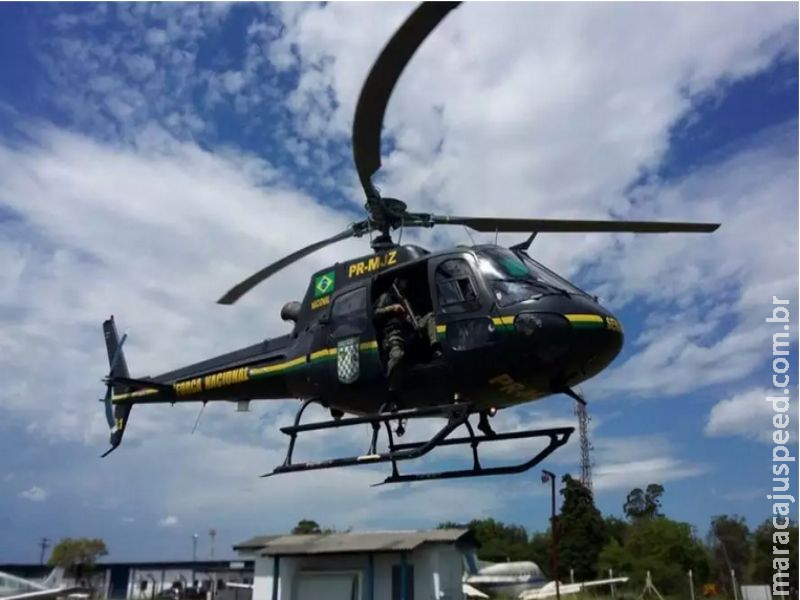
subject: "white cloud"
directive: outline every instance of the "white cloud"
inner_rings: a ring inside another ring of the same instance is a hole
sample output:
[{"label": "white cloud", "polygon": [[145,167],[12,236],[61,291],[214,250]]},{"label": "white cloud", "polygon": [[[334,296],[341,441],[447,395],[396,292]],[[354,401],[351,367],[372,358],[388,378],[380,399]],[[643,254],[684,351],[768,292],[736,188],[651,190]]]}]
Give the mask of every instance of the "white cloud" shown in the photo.
[{"label": "white cloud", "polygon": [[179,518],[173,515],[168,515],[159,520],[158,526],[164,528],[173,528],[179,526]]},{"label": "white cloud", "polygon": [[[157,136],[142,135],[141,150],[123,150],[49,127],[34,127],[26,149],[0,144],[0,202],[17,217],[0,225],[0,260],[5,323],[0,340],[0,369],[15,371],[6,389],[4,410],[25,418],[28,429],[56,439],[93,438],[105,429],[96,404],[89,400],[101,393],[100,379],[106,367],[99,322],[113,312],[122,328],[129,329],[128,360],[134,374],[162,372],[178,364],[246,344],[286,329],[277,318],[281,303],[304,294],[308,273],[334,261],[335,251],[353,252],[355,244],[319,253],[261,287],[232,310],[213,303],[231,285],[278,256],[345,227],[345,218],[285,186],[268,164],[233,152],[225,159],[188,144],[167,143]],[[74,387],[56,411],[41,403],[29,403],[29,394],[38,395],[58,381]],[[54,361],[48,336],[56,328],[60,333],[58,360]],[[44,376],[34,365],[47,361],[50,370]]]},{"label": "white cloud", "polygon": [[593,483],[596,490],[601,491],[616,489],[628,490],[634,487],[643,487],[650,483],[657,482],[662,483],[700,475],[707,471],[707,467],[684,462],[668,457],[664,458],[654,458],[601,465],[593,470]]},{"label": "white cloud", "polygon": [[[637,351],[588,386],[593,395],[631,394],[640,399],[685,393],[705,386],[740,380],[764,362],[764,348],[770,348],[772,331],[763,320],[770,310],[772,294],[796,299],[798,245],[791,226],[797,219],[796,189],[797,185],[796,154],[789,125],[768,130],[743,144],[741,151],[671,184],[657,184],[648,192],[659,205],[677,207],[674,212],[693,219],[719,220],[723,226],[714,234],[697,238],[624,239],[600,252],[588,275],[597,282],[597,292],[618,307],[642,299],[649,310],[645,332],[628,331],[628,341]],[[666,208],[656,216],[666,217]]]},{"label": "white cloud", "polygon": [[652,482],[662,483],[697,476],[707,471],[709,467],[701,463],[685,460],[676,455],[675,445],[662,435],[640,435],[634,436],[598,437],[594,439],[593,468],[592,472],[594,489],[600,494],[616,490],[629,490],[634,487],[643,487]]},{"label": "white cloud", "polygon": [[773,444],[772,434],[776,429],[773,423],[773,417],[777,414],[773,406],[766,398],[785,398],[785,402],[777,401],[774,405],[784,409],[788,404],[788,412],[782,413],[789,418],[790,428],[794,427],[798,413],[796,400],[774,388],[752,388],[733,395],[716,403],[710,411],[704,431],[707,436],[714,437],[734,436],[769,444]]},{"label": "white cloud", "polygon": [[163,29],[153,28],[147,31],[145,35],[145,40],[149,45],[159,46],[165,44],[167,41],[167,33]]},{"label": "white cloud", "polygon": [[41,486],[34,485],[28,489],[20,492],[19,496],[23,498],[32,502],[42,502],[46,500],[48,496],[47,492]]},{"label": "white cloud", "polygon": [[[523,4],[467,4],[452,12],[420,49],[404,73],[387,110],[387,134],[395,136],[395,149],[386,157],[381,178],[388,193],[413,200],[415,206],[457,210],[462,214],[485,209],[517,215],[603,215],[612,210],[624,214],[628,207],[622,192],[644,167],[655,165],[668,147],[671,126],[690,109],[696,96],[714,90],[722,81],[733,81],[764,68],[778,54],[796,52],[793,31],[796,14],[784,7],[766,12],[752,4],[720,9],[706,5],[585,5]],[[301,76],[287,103],[296,118],[297,131],[310,141],[334,135],[347,139],[360,86],[383,43],[414,7],[398,3],[387,7],[330,3],[324,5],[282,6],[285,30],[269,48],[279,68],[293,61],[301,66]],[[602,242],[580,240],[579,249],[591,249]]]}]

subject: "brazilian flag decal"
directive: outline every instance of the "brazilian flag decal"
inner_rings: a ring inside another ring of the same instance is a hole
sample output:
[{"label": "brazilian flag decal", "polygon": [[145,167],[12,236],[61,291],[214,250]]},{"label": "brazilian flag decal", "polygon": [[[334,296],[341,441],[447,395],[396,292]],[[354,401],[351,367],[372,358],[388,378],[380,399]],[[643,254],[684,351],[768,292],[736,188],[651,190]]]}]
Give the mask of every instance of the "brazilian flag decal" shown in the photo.
[{"label": "brazilian flag decal", "polygon": [[317,298],[330,294],[335,288],[335,270],[330,271],[316,276],[314,280],[314,297]]}]

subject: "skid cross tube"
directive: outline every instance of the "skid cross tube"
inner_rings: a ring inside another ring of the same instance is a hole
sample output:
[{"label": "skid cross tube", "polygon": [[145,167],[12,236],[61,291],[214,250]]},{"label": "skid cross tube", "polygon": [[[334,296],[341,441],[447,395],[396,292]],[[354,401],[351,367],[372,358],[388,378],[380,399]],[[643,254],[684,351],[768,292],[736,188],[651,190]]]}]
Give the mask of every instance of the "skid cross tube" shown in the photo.
[{"label": "skid cross tube", "polygon": [[[293,425],[281,429],[290,439],[286,457],[283,464],[261,477],[266,477],[286,473],[326,469],[364,464],[392,463],[392,473],[379,485],[390,483],[520,473],[533,467],[567,442],[574,428],[568,427],[510,432],[491,435],[476,435],[468,418],[476,412],[470,403],[456,403],[447,405],[389,411],[382,410],[374,414],[300,425],[300,419],[307,406],[316,400],[311,399],[304,402],[296,414]],[[373,429],[368,454],[317,461],[293,463],[292,458],[297,436],[302,432],[352,426],[360,424],[371,424]],[[471,469],[455,470],[428,473],[400,474],[397,462],[420,458],[438,446],[471,445],[473,464]],[[548,437],[548,445],[531,459],[517,464],[485,468],[480,464],[478,447],[482,444],[498,441]],[[448,420],[429,440],[396,444],[390,423],[395,420],[427,418],[425,417],[443,417]],[[385,426],[388,443],[388,452],[376,453],[376,440],[381,424]],[[463,425],[467,428],[468,437],[449,437],[454,430]]]},{"label": "skid cross tube", "polygon": [[280,428],[281,433],[288,434],[342,427],[360,424],[370,423],[401,419],[413,419],[437,416],[447,417],[456,412],[470,409],[472,405],[465,403],[453,403],[455,404],[422,408],[406,409],[388,412],[381,412],[373,414],[355,417],[351,417],[314,423],[299,425],[299,414],[296,418],[295,425]]},{"label": "skid cross tube", "polygon": [[[381,483],[377,485],[418,481],[499,475],[515,474],[524,472],[534,467],[567,442],[574,431],[572,427],[558,428],[515,432],[490,436],[483,435],[448,439],[442,441],[438,446],[471,444],[473,448],[473,469],[466,469],[425,473],[399,474],[394,472]],[[483,467],[479,464],[477,446],[482,443],[512,439],[532,438],[537,437],[549,437],[548,445],[542,450],[529,460],[515,464],[495,467]]]},{"label": "skid cross tube", "polygon": [[[415,459],[427,454],[449,435],[454,430],[468,420],[470,412],[465,405],[453,405],[441,407],[431,414],[429,409],[425,409],[428,415],[435,414],[449,413],[447,423],[434,435],[430,439],[411,448],[396,450],[390,446],[389,452],[374,454],[368,454],[313,462],[291,463],[291,453],[288,453],[283,465],[276,467],[273,471],[261,476],[266,477],[283,473],[325,469],[362,464]],[[398,418],[415,418],[422,415],[407,414],[411,411],[397,411],[389,413],[381,413],[367,417],[360,417],[317,423],[306,426],[295,426],[281,429],[293,438],[300,431],[324,429],[363,423],[387,423]],[[293,443],[289,451],[293,451]]]}]

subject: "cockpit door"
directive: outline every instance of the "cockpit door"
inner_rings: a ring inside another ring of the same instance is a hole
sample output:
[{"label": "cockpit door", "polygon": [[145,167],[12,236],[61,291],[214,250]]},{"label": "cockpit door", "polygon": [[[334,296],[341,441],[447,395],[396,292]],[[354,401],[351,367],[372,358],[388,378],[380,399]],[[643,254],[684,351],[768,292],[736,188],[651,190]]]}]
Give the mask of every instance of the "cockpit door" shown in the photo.
[{"label": "cockpit door", "polygon": [[429,271],[437,324],[437,336],[446,348],[454,351],[461,352],[483,348],[492,342],[494,329],[494,325],[489,315],[491,307],[491,300],[477,271],[474,257],[468,254],[446,256],[430,261]]},{"label": "cockpit door", "polygon": [[371,354],[377,356],[377,346],[374,329],[370,318],[368,286],[362,286],[342,292],[333,299],[328,318],[329,338],[329,357],[335,356],[335,361],[330,362],[335,365],[335,377],[339,384],[350,385],[373,378],[375,370]]}]

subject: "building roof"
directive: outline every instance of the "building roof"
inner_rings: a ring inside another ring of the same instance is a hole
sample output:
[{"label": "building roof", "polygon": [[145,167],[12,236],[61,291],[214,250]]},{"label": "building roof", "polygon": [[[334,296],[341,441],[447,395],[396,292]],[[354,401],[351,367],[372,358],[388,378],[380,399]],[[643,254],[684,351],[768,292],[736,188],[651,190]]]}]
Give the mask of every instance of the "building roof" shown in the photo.
[{"label": "building roof", "polygon": [[348,553],[371,553],[412,551],[422,545],[432,543],[446,543],[473,546],[478,545],[469,529],[435,529],[433,530],[373,532],[365,533],[341,533],[270,536],[258,536],[234,546],[238,550],[253,550],[262,555],[314,555]]},{"label": "building roof", "polygon": [[259,536],[255,536],[233,546],[234,551],[248,550],[253,551],[260,549],[273,540],[285,536],[279,535],[261,535]]}]

